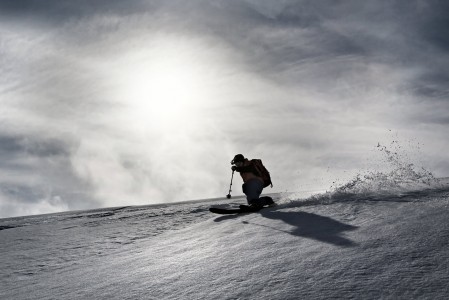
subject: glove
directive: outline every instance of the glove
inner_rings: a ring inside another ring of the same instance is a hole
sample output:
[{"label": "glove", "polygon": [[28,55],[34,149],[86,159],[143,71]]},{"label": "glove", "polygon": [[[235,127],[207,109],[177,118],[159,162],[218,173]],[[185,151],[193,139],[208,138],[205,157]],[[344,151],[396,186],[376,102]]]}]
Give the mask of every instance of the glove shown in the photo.
[{"label": "glove", "polygon": [[236,166],[232,166],[231,169],[232,171],[236,171],[237,167]]}]

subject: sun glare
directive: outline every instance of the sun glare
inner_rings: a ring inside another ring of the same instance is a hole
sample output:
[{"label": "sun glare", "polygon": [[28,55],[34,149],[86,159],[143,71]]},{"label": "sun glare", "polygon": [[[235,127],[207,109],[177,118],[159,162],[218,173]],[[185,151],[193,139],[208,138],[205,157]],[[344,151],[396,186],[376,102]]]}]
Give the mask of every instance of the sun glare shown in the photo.
[{"label": "sun glare", "polygon": [[127,62],[120,72],[120,102],[124,104],[134,124],[141,126],[151,126],[166,130],[177,127],[188,119],[192,119],[204,98],[204,90],[200,84],[203,80],[199,65],[187,54],[161,50],[149,52],[144,56],[140,55]]}]

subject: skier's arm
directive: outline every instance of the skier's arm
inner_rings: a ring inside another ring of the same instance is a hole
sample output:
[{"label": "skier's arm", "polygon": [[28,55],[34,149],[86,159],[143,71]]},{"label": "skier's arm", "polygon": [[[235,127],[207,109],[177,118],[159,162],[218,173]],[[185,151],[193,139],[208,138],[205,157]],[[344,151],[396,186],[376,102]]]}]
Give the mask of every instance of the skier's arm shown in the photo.
[{"label": "skier's arm", "polygon": [[256,174],[257,171],[255,169],[253,165],[249,165],[247,166],[240,166],[242,167],[233,166],[233,168],[232,169],[238,172],[243,173],[252,173]]}]

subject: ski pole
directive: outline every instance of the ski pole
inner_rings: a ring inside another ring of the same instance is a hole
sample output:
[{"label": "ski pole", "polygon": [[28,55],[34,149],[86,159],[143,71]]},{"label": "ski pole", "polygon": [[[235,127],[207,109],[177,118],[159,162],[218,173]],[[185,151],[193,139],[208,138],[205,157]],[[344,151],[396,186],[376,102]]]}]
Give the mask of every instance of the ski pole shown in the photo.
[{"label": "ski pole", "polygon": [[232,173],[230,186],[228,195],[227,196],[226,195],[227,199],[230,199],[231,198],[232,184],[234,172],[234,171],[233,169]]}]

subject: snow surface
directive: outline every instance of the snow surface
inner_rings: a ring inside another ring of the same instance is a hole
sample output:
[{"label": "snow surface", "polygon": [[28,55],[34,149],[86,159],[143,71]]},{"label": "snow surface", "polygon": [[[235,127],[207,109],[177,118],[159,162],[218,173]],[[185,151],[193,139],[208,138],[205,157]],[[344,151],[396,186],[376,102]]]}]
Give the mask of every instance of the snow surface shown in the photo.
[{"label": "snow surface", "polygon": [[447,299],[449,295],[449,218],[449,184],[447,180],[431,187],[378,192],[354,189],[354,185],[333,192],[305,197],[289,194],[274,196],[279,205],[251,214],[221,216],[208,212],[210,206],[232,206],[244,203],[243,197],[166,205],[113,208],[4,219],[0,219],[0,299],[334,299]]}]

